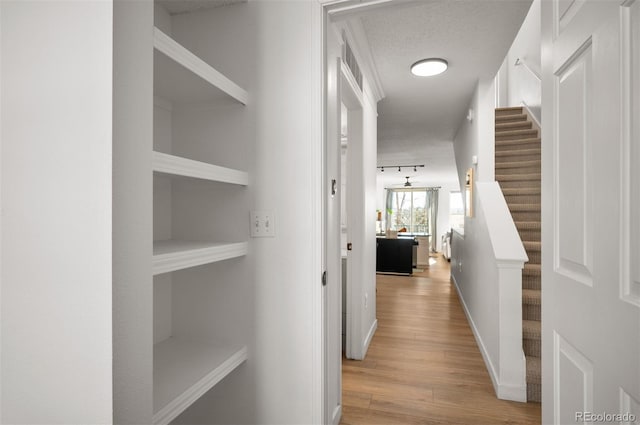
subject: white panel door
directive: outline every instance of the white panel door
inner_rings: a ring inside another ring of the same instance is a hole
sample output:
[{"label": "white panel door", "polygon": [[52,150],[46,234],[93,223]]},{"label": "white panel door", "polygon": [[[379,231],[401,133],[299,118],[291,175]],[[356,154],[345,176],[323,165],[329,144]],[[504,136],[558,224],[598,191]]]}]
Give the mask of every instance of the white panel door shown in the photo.
[{"label": "white panel door", "polygon": [[[542,147],[543,151],[542,320],[543,346],[543,423],[566,424],[587,422],[590,414],[633,414],[640,421],[639,401],[640,397],[640,198],[638,185],[640,158],[638,117],[640,113],[640,1],[551,0],[542,2],[543,64]],[[608,417],[615,423],[626,423],[627,417]]]}]

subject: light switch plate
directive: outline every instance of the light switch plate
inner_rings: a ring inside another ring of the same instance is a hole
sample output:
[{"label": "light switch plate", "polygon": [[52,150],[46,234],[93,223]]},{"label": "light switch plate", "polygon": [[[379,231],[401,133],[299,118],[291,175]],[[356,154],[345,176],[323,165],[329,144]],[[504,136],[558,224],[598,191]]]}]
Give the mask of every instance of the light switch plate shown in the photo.
[{"label": "light switch plate", "polygon": [[275,218],[273,212],[269,210],[263,210],[261,211],[251,211],[250,216],[250,221],[251,237],[275,237]]}]

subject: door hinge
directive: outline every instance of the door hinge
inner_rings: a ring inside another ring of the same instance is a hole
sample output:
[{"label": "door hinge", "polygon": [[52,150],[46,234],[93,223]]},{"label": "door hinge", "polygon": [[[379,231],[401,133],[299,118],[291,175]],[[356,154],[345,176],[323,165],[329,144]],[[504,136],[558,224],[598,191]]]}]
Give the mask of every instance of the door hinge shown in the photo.
[{"label": "door hinge", "polygon": [[322,286],[326,286],[327,284],[327,271],[324,271],[322,275]]}]

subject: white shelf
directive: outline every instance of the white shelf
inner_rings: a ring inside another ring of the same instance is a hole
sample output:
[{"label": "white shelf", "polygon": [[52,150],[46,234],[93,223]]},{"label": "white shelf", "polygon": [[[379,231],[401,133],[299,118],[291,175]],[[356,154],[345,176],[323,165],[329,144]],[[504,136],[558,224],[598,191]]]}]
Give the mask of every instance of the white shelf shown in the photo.
[{"label": "white shelf", "polygon": [[248,173],[233,169],[218,166],[202,162],[154,151],[153,154],[153,171],[173,175],[202,179],[219,182],[242,185],[245,186],[248,184]]},{"label": "white shelf", "polygon": [[248,248],[247,242],[231,243],[216,243],[172,240],[154,242],[153,247],[153,274],[155,275],[229,259],[246,255]]},{"label": "white shelf", "polygon": [[203,102],[218,98],[223,93],[233,98],[241,104],[246,105],[248,100],[248,93],[235,83],[194,54],[157,28],[154,28],[154,47],[156,51],[154,58],[154,84],[156,93],[169,100],[182,103],[187,102]]},{"label": "white shelf", "polygon": [[216,347],[216,346],[173,337],[154,345],[154,407],[153,424],[168,424],[193,403],[235,369],[247,359],[247,348]]}]

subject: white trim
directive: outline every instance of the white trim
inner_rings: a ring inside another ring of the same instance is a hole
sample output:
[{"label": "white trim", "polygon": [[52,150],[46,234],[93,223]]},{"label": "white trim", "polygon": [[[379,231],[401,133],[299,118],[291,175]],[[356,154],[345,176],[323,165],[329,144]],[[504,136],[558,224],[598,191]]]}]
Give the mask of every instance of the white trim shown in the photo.
[{"label": "white trim", "polygon": [[[341,59],[340,64],[341,62],[340,70],[343,81],[350,90],[352,96],[348,96],[355,99],[355,103],[359,103],[356,108],[355,105],[345,105],[350,109],[361,109],[364,105],[364,96],[363,92],[358,85],[353,75],[346,64]],[[341,90],[341,94],[345,94],[345,90]]]},{"label": "white trim", "polygon": [[154,27],[154,48],[166,55],[173,60],[200,77],[212,85],[235,99],[242,104],[246,105],[248,101],[248,93],[235,83],[194,54],[156,27]]},{"label": "white trim", "polygon": [[342,404],[339,404],[334,410],[332,417],[332,422],[331,420],[332,425],[339,425],[340,422],[342,417]]},{"label": "white trim", "polygon": [[500,379],[492,362],[487,349],[478,330],[462,295],[462,293],[452,272],[451,278],[468,321],[490,376],[496,395],[499,399],[523,402],[526,402],[526,380],[524,386],[518,386],[504,385],[500,383]]},{"label": "white trim", "polygon": [[377,329],[378,324],[378,320],[376,319],[375,319],[371,326],[363,343],[362,356],[363,360],[368,350],[369,346],[375,333]]},{"label": "white trim", "polygon": [[345,36],[359,65],[362,69],[374,97],[374,104],[383,99],[385,95],[381,80],[375,62],[364,28],[360,20],[349,20],[342,27]]},{"label": "white trim", "polygon": [[248,173],[241,171],[176,156],[160,152],[153,151],[152,155],[153,171],[178,176],[189,177],[227,183],[247,186],[249,181]]},{"label": "white trim", "polygon": [[165,273],[206,264],[221,261],[246,255],[248,251],[248,242],[230,243],[215,243],[169,240],[167,241],[158,241],[153,243],[153,249],[154,253],[152,263],[153,275]]},{"label": "white trim", "polygon": [[326,168],[325,151],[326,138],[325,119],[326,111],[325,84],[326,76],[324,63],[326,26],[325,21],[325,10],[321,3],[314,1],[311,7],[311,34],[312,67],[310,67],[312,84],[312,96],[310,100],[311,116],[314,117],[311,132],[315,137],[309,142],[309,157],[321,160],[310,162],[309,190],[313,192],[311,198],[312,226],[309,230],[308,241],[311,248],[311,260],[308,275],[302,279],[311,285],[311,301],[312,307],[310,311],[312,328],[311,365],[311,424],[326,424],[327,397],[325,389],[327,372],[326,365],[326,345],[324,323],[324,288],[321,283],[321,277],[326,265],[324,257],[327,233],[324,227],[325,210],[324,189],[324,176]]}]

